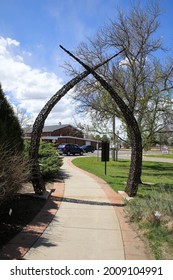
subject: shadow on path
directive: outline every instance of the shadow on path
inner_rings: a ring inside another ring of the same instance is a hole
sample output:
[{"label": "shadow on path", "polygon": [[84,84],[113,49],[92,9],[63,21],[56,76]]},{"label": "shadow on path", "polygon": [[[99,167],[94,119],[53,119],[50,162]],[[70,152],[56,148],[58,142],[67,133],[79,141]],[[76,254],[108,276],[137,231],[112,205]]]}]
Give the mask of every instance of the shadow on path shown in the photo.
[{"label": "shadow on path", "polygon": [[119,204],[121,203],[115,203],[103,202],[84,200],[71,198],[63,197],[64,198],[60,197],[55,198],[57,199],[57,201],[67,202],[69,203],[84,204],[93,205],[108,206],[112,206],[121,207],[125,206],[125,203]]}]

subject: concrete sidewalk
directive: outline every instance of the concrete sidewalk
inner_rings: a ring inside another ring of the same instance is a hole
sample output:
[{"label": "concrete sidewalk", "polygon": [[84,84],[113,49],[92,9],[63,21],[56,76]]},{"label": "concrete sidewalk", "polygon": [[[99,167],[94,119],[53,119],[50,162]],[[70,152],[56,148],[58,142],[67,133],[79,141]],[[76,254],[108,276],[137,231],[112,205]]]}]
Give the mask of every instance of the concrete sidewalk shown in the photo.
[{"label": "concrete sidewalk", "polygon": [[[149,257],[146,244],[141,239],[137,232],[132,229],[131,225],[126,222],[123,212],[123,201],[121,196],[115,192],[102,180],[97,177],[75,167],[71,162],[72,157],[64,157],[64,163],[62,169],[64,180],[65,189],[62,202],[60,203],[62,192],[58,193],[53,193],[54,203],[52,208],[44,214],[40,212],[39,223],[35,223],[35,229],[31,226],[30,231],[25,227],[22,240],[20,236],[21,233],[10,242],[4,249],[7,257],[15,259],[21,257],[28,260],[81,260],[102,260],[145,259],[149,259]],[[19,255],[10,255],[10,249],[9,244],[14,251],[15,247]],[[51,222],[46,215],[49,211],[54,217]],[[40,217],[42,219],[43,227],[41,231]],[[55,210],[55,203],[60,210]],[[27,240],[32,237],[32,242]],[[2,250],[0,256],[2,259]],[[21,243],[23,239],[23,247]],[[46,218],[47,220],[47,228],[46,225]]]},{"label": "concrete sidewalk", "polygon": [[[80,259],[124,259],[124,251],[121,233],[118,220],[111,202],[108,199],[98,183],[93,179],[79,170],[75,169],[69,165],[68,158],[64,158],[64,164],[62,168],[66,175],[65,184],[65,189],[64,198],[60,208],[56,216],[41,238],[35,243],[32,249],[25,255],[25,259],[71,259],[75,260]],[[46,248],[42,242],[42,238],[49,240],[50,246]]]}]

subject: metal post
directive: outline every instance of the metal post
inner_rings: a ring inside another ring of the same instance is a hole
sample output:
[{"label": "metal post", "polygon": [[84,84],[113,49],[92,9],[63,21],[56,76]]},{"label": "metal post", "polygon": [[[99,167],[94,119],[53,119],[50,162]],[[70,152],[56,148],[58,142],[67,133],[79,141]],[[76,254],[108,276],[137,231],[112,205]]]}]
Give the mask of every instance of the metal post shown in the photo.
[{"label": "metal post", "polygon": [[98,141],[96,145],[97,151],[97,162],[99,159],[99,143]]},{"label": "metal post", "polygon": [[105,176],[107,173],[107,161],[105,161]]},{"label": "metal post", "polygon": [[118,145],[116,145],[116,161],[118,161]]}]

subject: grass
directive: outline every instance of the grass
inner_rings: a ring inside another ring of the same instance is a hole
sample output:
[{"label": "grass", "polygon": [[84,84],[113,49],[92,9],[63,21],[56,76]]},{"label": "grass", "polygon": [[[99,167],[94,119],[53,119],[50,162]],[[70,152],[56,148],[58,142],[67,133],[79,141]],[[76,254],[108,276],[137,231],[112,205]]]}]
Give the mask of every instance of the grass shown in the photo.
[{"label": "grass", "polygon": [[113,162],[111,161],[107,162],[107,173],[105,176],[105,166],[104,162],[101,162],[100,158],[98,159],[95,157],[88,157],[84,158],[78,158],[74,160],[73,161],[73,162],[76,166],[89,172],[94,174],[103,179],[115,190],[124,190],[125,184],[125,182],[127,179],[129,165],[129,161],[125,161],[125,160],[117,162]]},{"label": "grass", "polygon": [[[143,162],[142,181],[148,183],[147,185],[140,185],[138,191],[137,197],[128,203],[125,209],[131,222],[137,223],[141,231],[148,239],[152,253],[155,259],[173,259],[173,186],[172,178],[173,174],[173,163],[149,162]],[[102,178],[116,191],[125,189],[125,183],[127,180],[129,169],[130,161],[126,160],[123,160],[116,162],[111,161],[107,163],[107,175],[104,175],[104,163],[95,157],[87,157],[85,158],[78,158],[72,161],[74,164],[79,167]],[[161,214],[159,218],[154,214],[157,212]]]},{"label": "grass", "polygon": [[166,228],[162,226],[157,227],[155,226],[151,226],[149,223],[148,226],[146,224],[142,229],[143,232],[145,232],[145,236],[148,238],[150,246],[154,256],[155,256],[155,259],[160,260],[166,260],[173,259],[173,235],[172,233],[168,233],[167,228]]},{"label": "grass", "polygon": [[[125,189],[125,185],[128,177],[130,162],[129,160],[121,160],[117,162],[111,161],[107,162],[107,175],[104,174],[105,167],[104,166],[104,162],[101,162],[100,158],[98,159],[95,157],[88,157],[84,158],[78,158],[72,161],[75,165],[89,172],[94,174],[103,179],[116,191]],[[173,174],[173,167],[172,163],[150,162],[143,162],[142,181],[150,184],[146,185],[139,185],[138,195],[142,195],[147,193],[149,191],[154,188],[159,188],[160,185],[169,185],[173,190],[173,182],[172,178]]]}]

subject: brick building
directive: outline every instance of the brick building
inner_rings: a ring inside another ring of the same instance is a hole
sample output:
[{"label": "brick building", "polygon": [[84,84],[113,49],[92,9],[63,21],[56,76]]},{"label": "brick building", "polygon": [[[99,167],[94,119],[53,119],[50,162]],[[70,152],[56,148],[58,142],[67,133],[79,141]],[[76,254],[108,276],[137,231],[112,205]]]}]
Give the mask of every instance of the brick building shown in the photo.
[{"label": "brick building", "polygon": [[[97,143],[101,141],[97,141],[89,139],[85,139],[84,136],[83,132],[78,129],[75,127],[69,124],[61,124],[61,123],[58,125],[44,126],[43,130],[42,131],[41,139],[44,141],[47,141],[52,142],[58,145],[59,144],[65,143],[78,144],[79,146],[86,145],[91,145],[97,148]],[[26,139],[30,139],[32,131],[32,127],[28,127],[24,129],[24,138]]]}]

